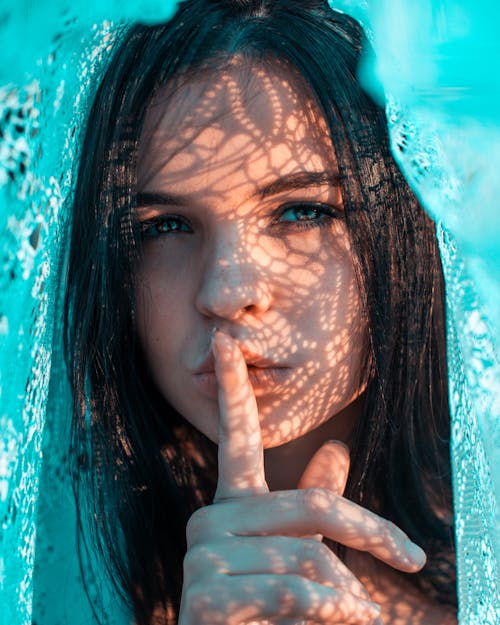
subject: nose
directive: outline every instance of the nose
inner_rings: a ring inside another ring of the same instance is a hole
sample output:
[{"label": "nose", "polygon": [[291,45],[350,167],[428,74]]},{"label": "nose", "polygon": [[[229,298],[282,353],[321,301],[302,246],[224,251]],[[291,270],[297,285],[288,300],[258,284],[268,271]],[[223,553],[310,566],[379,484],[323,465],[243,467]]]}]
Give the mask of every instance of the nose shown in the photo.
[{"label": "nose", "polygon": [[265,266],[269,264],[263,257],[264,253],[256,253],[256,249],[250,250],[245,248],[240,240],[230,242],[227,238],[215,244],[213,251],[207,259],[202,274],[196,300],[197,309],[205,316],[233,321],[247,314],[260,315],[271,307],[271,294],[272,286],[266,277]]}]

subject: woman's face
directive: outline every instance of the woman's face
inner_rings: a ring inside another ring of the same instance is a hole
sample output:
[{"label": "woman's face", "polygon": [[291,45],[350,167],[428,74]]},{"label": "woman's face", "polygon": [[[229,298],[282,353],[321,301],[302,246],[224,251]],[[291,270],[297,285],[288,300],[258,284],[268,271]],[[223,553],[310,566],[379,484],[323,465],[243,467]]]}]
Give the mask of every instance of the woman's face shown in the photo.
[{"label": "woman's face", "polygon": [[366,323],[361,307],[337,176],[336,160],[324,120],[316,105],[284,70],[234,67],[223,73],[192,79],[167,98],[157,96],[148,112],[140,144],[138,165],[139,217],[143,239],[143,255],[136,272],[137,330],[157,386],[172,406],[213,441],[217,441],[218,410],[217,391],[210,348],[211,331],[216,326],[236,339],[245,357],[258,404],[265,447],[273,447],[297,438],[317,427],[351,403],[363,389],[361,368],[366,354]]}]

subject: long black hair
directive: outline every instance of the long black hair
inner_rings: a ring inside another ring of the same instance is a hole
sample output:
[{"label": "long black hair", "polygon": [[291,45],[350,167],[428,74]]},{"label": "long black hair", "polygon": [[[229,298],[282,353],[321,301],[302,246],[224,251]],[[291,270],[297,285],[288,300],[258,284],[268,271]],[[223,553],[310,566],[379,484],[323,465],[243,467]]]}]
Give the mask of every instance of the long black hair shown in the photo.
[{"label": "long black hair", "polygon": [[356,72],[366,42],[360,26],[349,16],[331,10],[325,0],[185,0],[168,23],[156,26],[135,25],[122,31],[89,113],[76,183],[64,313],[67,362],[73,393],[73,475],[80,517],[90,519],[90,530],[117,586],[132,604],[138,625],[149,625],[156,608],[177,620],[182,586],[182,563],[186,548],[185,527],[191,512],[212,500],[217,476],[215,445],[177,414],[154,385],[134,329],[134,267],[141,249],[135,221],[137,149],[146,111],[159,88],[167,89],[179,77],[222,66],[237,55],[253,63],[279,62],[301,76],[324,114],[337,158],[346,217],[363,301],[369,319],[370,363],[363,418],[358,420],[351,451],[352,462],[346,496],[394,521],[428,552],[428,566],[410,578],[441,602],[456,604],[449,450],[449,428],[443,280],[435,229],[400,173],[390,152],[385,113],[361,89]]}]

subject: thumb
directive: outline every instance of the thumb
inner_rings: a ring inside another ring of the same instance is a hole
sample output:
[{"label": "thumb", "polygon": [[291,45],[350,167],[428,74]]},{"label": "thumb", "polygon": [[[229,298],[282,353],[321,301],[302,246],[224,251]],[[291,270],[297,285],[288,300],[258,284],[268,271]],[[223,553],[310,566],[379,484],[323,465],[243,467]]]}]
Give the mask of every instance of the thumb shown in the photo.
[{"label": "thumb", "polygon": [[301,489],[318,487],[328,489],[339,495],[343,495],[347,481],[350,463],[349,450],[345,444],[339,441],[332,440],[324,443],[313,456],[306,467],[299,481],[297,488]]},{"label": "thumb", "polygon": [[[326,442],[318,449],[309,462],[304,471],[298,483],[297,488],[302,489],[319,487],[328,489],[339,495],[343,495],[347,481],[350,463],[349,449],[344,443],[335,440],[331,440]],[[323,535],[317,534],[310,537],[320,541],[323,539]]]}]

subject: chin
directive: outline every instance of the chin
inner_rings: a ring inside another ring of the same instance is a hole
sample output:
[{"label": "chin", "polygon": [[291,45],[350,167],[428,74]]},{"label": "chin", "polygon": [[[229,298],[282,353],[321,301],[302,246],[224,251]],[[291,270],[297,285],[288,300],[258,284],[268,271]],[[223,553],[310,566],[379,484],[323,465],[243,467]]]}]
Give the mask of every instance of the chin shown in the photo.
[{"label": "chin", "polygon": [[262,432],[263,449],[271,449],[299,439],[307,434],[321,425],[321,421],[311,427],[311,425],[305,422],[292,425],[288,419],[281,422],[277,425],[274,424],[270,427],[266,427],[266,424],[261,422]]}]

